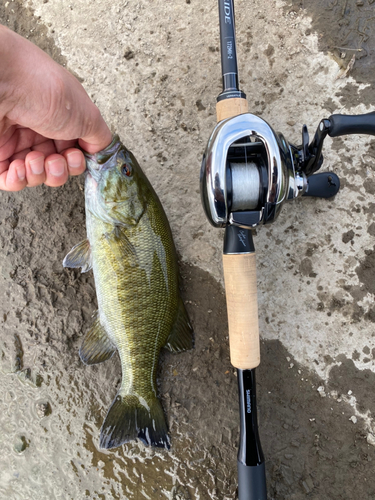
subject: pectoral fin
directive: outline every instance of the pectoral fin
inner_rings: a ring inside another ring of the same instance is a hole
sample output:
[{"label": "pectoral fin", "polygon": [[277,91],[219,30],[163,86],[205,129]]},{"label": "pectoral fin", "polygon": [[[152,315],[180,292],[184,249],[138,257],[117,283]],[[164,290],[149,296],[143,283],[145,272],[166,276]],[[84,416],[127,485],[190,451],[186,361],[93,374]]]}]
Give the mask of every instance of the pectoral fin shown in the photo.
[{"label": "pectoral fin", "polygon": [[189,320],[188,315],[183,302],[180,297],[178,311],[175,323],[167,340],[165,347],[173,352],[181,352],[190,349],[194,347],[193,330]]},{"label": "pectoral fin", "polygon": [[112,232],[103,234],[105,239],[109,246],[112,253],[115,257],[121,267],[126,267],[126,265],[130,265],[132,267],[136,266],[138,263],[136,252],[134,247],[129,240],[124,232],[119,227],[115,227],[115,228]]},{"label": "pectoral fin", "polygon": [[84,273],[92,269],[92,257],[90,244],[87,238],[73,247],[63,260],[63,267],[76,268],[82,267],[81,272]]},{"label": "pectoral fin", "polygon": [[98,316],[92,326],[85,336],[79,352],[81,360],[87,365],[100,363],[110,358],[116,352],[116,348],[109,338],[105,330],[101,324]]}]

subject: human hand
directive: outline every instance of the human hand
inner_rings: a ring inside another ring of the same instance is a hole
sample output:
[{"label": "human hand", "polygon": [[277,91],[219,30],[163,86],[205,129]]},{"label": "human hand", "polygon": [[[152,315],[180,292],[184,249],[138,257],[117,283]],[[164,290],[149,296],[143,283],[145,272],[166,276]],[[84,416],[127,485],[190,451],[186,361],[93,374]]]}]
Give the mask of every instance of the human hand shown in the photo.
[{"label": "human hand", "polygon": [[85,169],[85,161],[82,151],[77,148],[77,144],[87,152],[94,153],[103,149],[112,141],[112,135],[98,109],[92,102],[78,80],[32,43],[0,25],[0,130],[0,190],[18,191],[27,186],[36,186],[43,183],[55,187],[63,185],[70,175],[80,175]]}]

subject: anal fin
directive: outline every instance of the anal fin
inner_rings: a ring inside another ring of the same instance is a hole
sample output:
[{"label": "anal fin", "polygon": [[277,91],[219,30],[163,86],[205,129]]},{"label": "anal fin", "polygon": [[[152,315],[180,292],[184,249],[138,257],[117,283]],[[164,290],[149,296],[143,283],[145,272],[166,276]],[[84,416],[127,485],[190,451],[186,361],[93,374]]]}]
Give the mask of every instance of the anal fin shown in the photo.
[{"label": "anal fin", "polygon": [[180,297],[178,311],[175,323],[172,328],[171,332],[167,340],[165,347],[173,352],[180,352],[194,348],[193,329],[190,323],[186,309],[184,303]]},{"label": "anal fin", "polygon": [[99,316],[98,315],[92,326],[86,334],[85,336],[79,352],[81,360],[87,365],[90,365],[100,363],[112,357],[116,350],[116,348],[108,336],[104,328],[100,322]]}]

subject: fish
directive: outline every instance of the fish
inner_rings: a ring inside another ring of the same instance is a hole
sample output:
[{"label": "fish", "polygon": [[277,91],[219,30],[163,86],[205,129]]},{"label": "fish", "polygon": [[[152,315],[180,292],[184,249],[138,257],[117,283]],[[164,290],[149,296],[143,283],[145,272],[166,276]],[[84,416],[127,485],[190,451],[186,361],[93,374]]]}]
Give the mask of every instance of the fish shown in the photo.
[{"label": "fish", "polygon": [[138,438],[147,446],[170,449],[170,439],[163,409],[157,394],[156,378],[159,355],[163,346],[173,352],[181,352],[193,348],[193,329],[180,293],[177,254],[168,220],[158,197],[134,156],[121,142],[118,135],[114,135],[111,144],[97,154],[84,153],[86,160],[85,197],[86,225],[87,238],[73,247],[63,261],[63,267],[80,268],[82,273],[93,270],[98,305],[93,324],[84,337],[79,353],[82,362],[87,365],[104,362],[118,352],[122,371],[121,385],[108,411],[100,431],[100,448],[111,449]]}]

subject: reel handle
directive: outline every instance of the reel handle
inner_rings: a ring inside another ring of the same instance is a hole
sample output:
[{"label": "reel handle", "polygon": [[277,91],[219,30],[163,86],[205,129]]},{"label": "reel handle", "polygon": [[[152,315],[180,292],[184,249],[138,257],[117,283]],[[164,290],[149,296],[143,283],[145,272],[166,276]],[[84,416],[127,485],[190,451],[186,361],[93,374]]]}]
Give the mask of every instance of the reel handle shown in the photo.
[{"label": "reel handle", "polygon": [[330,125],[328,133],[329,137],[335,137],[350,134],[358,134],[375,135],[375,112],[359,115],[347,115],[335,114],[330,116],[329,119]]}]

